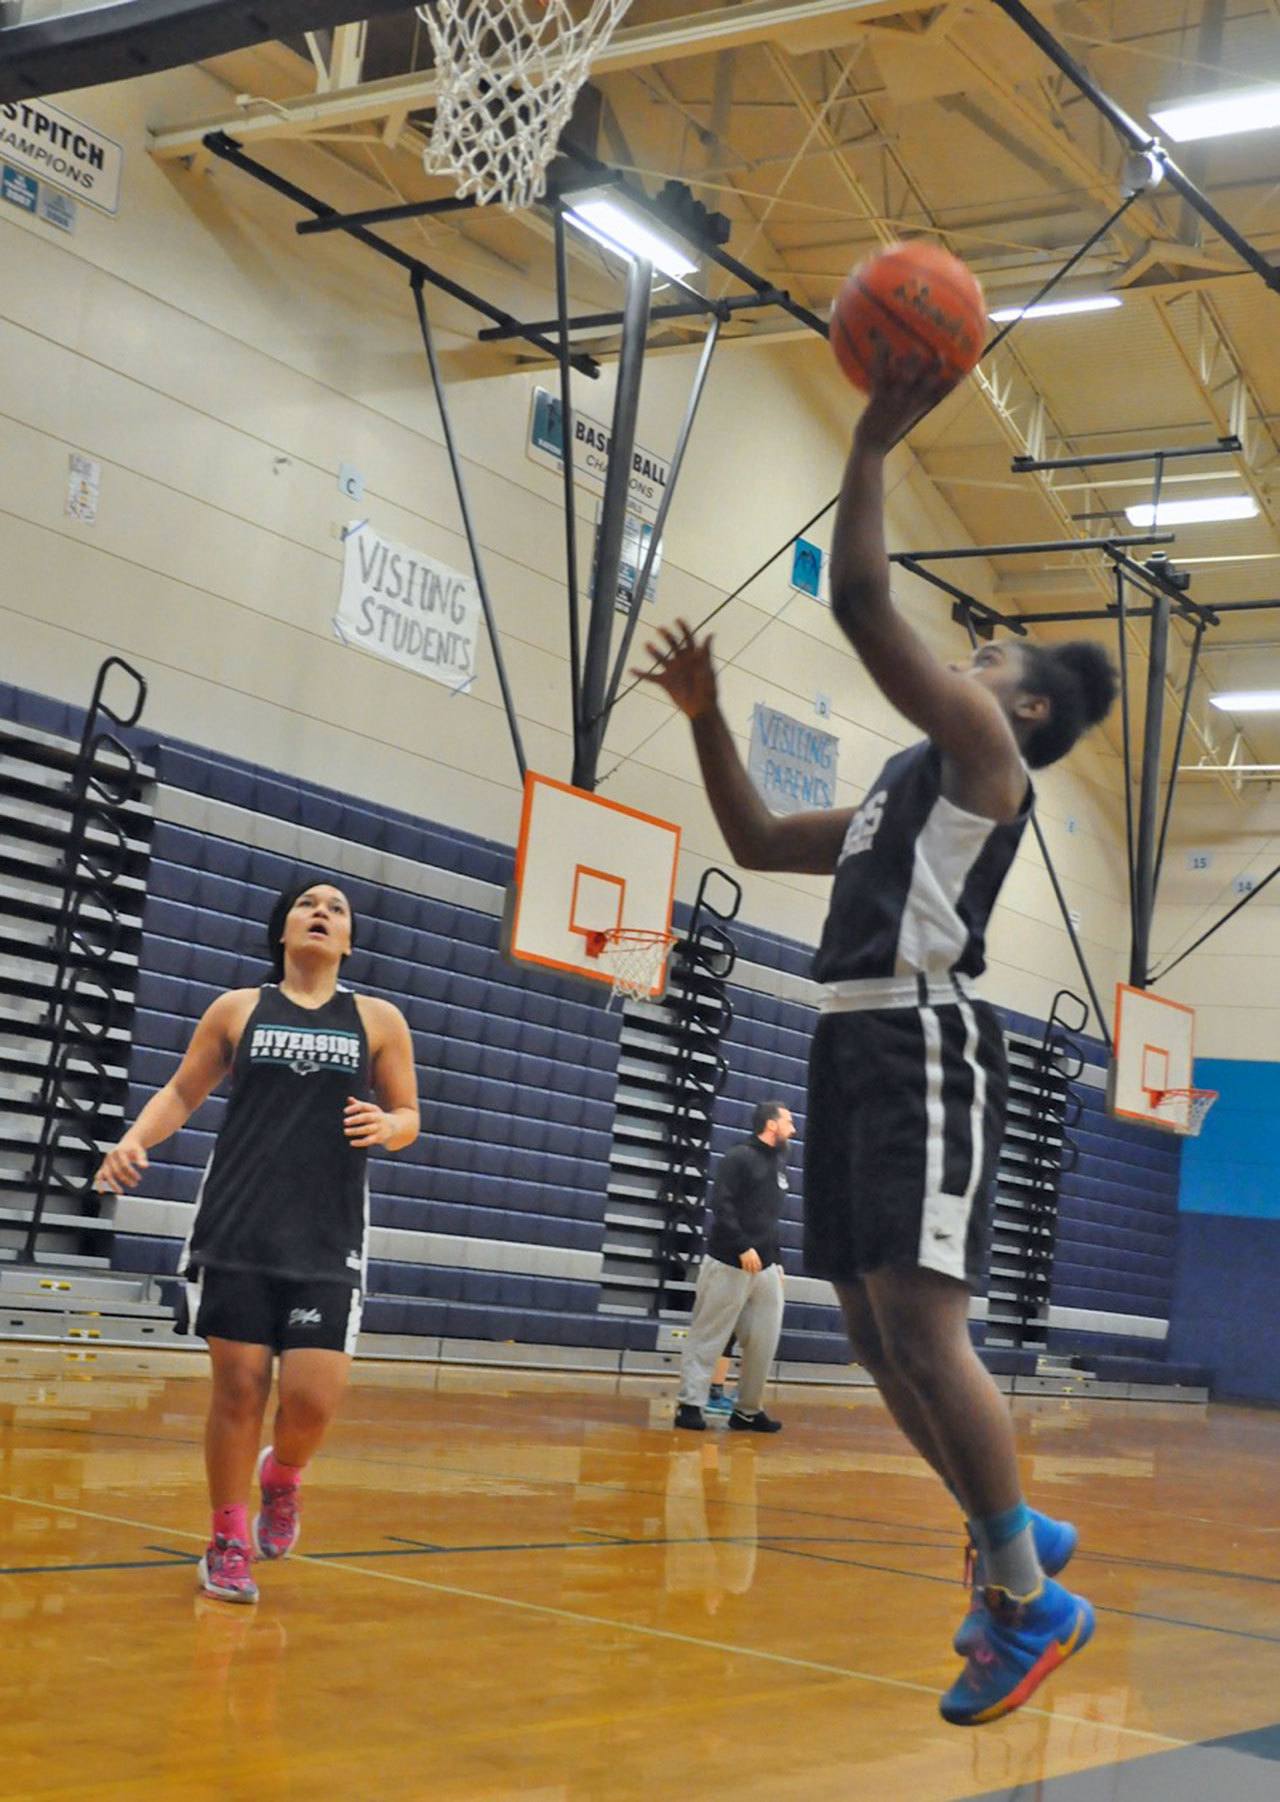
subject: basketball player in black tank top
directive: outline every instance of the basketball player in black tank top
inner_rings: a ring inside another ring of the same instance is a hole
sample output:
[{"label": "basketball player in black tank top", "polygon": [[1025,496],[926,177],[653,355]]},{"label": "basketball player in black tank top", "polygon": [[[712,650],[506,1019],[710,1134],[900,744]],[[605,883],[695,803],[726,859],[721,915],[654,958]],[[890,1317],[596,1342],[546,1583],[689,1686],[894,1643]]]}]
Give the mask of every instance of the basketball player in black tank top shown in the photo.
[{"label": "basketball player in black tank top", "polygon": [[967,1663],[940,1706],[949,1722],[978,1725],[1021,1705],[1046,1675],[1087,1641],[1094,1621],[1088,1604],[1051,1580],[1075,1550],[1075,1528],[1028,1510],[1022,1496],[1009,1406],[973,1350],[968,1330],[969,1289],[979,1284],[1008,1084],[1002,1037],[995,1013],[969,994],[968,981],[983,972],[985,927],[1034,802],[1027,769],[1053,763],[1109,711],[1116,680],[1104,652],[1089,642],[1045,648],[1017,640],[989,642],[962,663],[942,664],[892,603],[885,543],[883,465],[888,451],[945,392],[933,371],[920,366],[882,370],[856,431],[833,531],[832,611],[879,689],[926,738],[890,759],[859,808],[775,818],[756,794],[718,706],[710,649],[684,626],[648,647],[660,666],[647,674],[689,718],[708,796],[731,851],[744,868],[835,875],[830,909],[813,973],[825,989],[811,1056],[805,1143],[806,1270],[834,1281],[855,1354],[873,1376],[899,1426],[963,1506],[977,1552],[977,1586],[955,1646]]},{"label": "basketball player in black tank top", "polygon": [[[103,1161],[97,1184],[118,1194],[137,1185],[148,1164],[147,1151],[180,1129],[228,1072],[233,1079],[229,1103],[200,1191],[182,1263],[190,1328],[209,1342],[214,1386],[206,1429],[206,1461],[213,1517],[210,1543],[199,1565],[205,1592],[230,1602],[256,1602],[250,1545],[262,1559],[284,1557],[297,1540],[300,1473],[320,1444],[345,1389],[360,1319],[367,1233],[367,1160],[370,1149],[401,1150],[418,1138],[420,1122],[412,1044],[405,1018],[393,1004],[339,986],[339,971],[353,944],[354,919],[343,890],[323,879],[280,895],[267,932],[276,983],[221,994],[199,1021],[181,1066]],[[275,1356],[279,1355],[278,1402],[271,1444],[258,1453]],[[248,1503],[256,1462],[262,1502],[251,1527]]]}]

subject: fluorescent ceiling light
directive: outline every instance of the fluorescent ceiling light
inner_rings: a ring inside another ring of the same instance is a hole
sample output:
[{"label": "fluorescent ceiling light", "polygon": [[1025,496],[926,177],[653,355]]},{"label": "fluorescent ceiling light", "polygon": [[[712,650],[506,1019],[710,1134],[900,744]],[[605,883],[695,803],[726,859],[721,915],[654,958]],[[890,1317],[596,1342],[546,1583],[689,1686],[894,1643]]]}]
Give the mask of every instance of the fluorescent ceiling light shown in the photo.
[{"label": "fluorescent ceiling light", "polygon": [[990,312],[989,317],[993,322],[1001,323],[1022,318],[1040,318],[1101,311],[1119,307],[1122,301],[1116,296],[1095,296],[1046,302],[1033,305],[1006,307]]},{"label": "fluorescent ceiling light", "polygon": [[585,194],[572,200],[566,211],[568,221],[607,249],[650,264],[668,277],[683,278],[696,271],[698,264],[682,245],[661,233],[616,198],[594,194]]},{"label": "fluorescent ceiling light", "polygon": [[1214,498],[1179,500],[1161,500],[1157,508],[1150,503],[1128,506],[1124,511],[1129,522],[1140,529],[1206,522],[1236,521],[1254,518],[1260,513],[1257,501],[1249,495],[1232,495]]},{"label": "fluorescent ceiling light", "polygon": [[1222,91],[1169,104],[1152,111],[1151,118],[1175,141],[1186,142],[1280,127],[1280,83],[1228,91]]},{"label": "fluorescent ceiling light", "polygon": [[1227,692],[1209,697],[1211,704],[1224,711],[1235,713],[1280,711],[1280,691],[1243,691]]}]

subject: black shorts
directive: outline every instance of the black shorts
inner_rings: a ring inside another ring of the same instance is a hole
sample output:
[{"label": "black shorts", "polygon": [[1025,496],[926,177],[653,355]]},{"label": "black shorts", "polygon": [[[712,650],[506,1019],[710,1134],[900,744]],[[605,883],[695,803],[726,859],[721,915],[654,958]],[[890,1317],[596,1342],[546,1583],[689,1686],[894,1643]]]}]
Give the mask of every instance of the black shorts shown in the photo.
[{"label": "black shorts", "polygon": [[1003,1034],[992,1008],[975,1000],[928,1006],[823,1013],[811,1047],[805,1136],[804,1269],[814,1277],[847,1282],[886,1266],[931,1268],[980,1292],[984,1285],[992,1196],[1004,1127],[1008,1080]]},{"label": "black shorts", "polygon": [[217,1269],[202,1269],[188,1274],[182,1285],[175,1310],[179,1332],[193,1332],[196,1336],[267,1346],[279,1353],[307,1347],[353,1354],[360,1327],[363,1297],[361,1291],[334,1280],[289,1280],[259,1273]]}]

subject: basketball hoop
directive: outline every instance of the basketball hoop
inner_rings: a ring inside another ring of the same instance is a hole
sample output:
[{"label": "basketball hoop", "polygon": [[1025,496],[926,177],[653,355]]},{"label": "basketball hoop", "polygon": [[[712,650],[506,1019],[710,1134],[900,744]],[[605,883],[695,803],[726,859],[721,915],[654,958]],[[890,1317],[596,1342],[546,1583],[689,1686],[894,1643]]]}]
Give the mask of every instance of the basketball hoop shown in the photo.
[{"label": "basketball hoop", "polygon": [[1219,1097],[1219,1091],[1186,1087],[1188,1088],[1147,1089],[1150,1105],[1153,1112],[1161,1108],[1169,1101],[1185,1101],[1187,1105],[1187,1120],[1185,1126],[1178,1126],[1172,1121],[1178,1131],[1188,1136],[1199,1136],[1205,1120],[1210,1110]]},{"label": "basketball hoop", "polygon": [[676,937],[667,931],[618,927],[589,934],[587,946],[588,954],[599,958],[612,975],[612,999],[620,998],[636,1000],[651,998],[659,982],[663,966]]},{"label": "basketball hoop", "polygon": [[631,0],[591,0],[578,20],[564,0],[432,0],[414,9],[427,28],[433,48],[437,88],[434,123],[423,161],[427,173],[455,176],[459,196],[473,196],[480,206],[495,200],[510,211],[529,207],[545,191],[547,169],[596,53],[609,41]]}]

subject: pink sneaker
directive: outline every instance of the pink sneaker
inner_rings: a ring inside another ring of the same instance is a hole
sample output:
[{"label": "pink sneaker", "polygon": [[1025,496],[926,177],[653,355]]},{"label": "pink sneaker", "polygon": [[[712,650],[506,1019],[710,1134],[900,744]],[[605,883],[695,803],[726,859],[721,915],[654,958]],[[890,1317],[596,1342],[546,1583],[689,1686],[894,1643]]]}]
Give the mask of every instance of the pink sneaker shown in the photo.
[{"label": "pink sneaker", "polygon": [[255,1604],[259,1598],[259,1591],[252,1578],[248,1548],[241,1541],[217,1534],[198,1562],[198,1579],[204,1593],[219,1600],[242,1604]]},{"label": "pink sneaker", "polygon": [[268,1485],[264,1478],[265,1467],[272,1456],[272,1446],[266,1446],[257,1461],[256,1474],[261,1487],[262,1508],[251,1523],[254,1545],[259,1557],[265,1560],[283,1559],[296,1545],[300,1532],[300,1487],[298,1483]]}]

